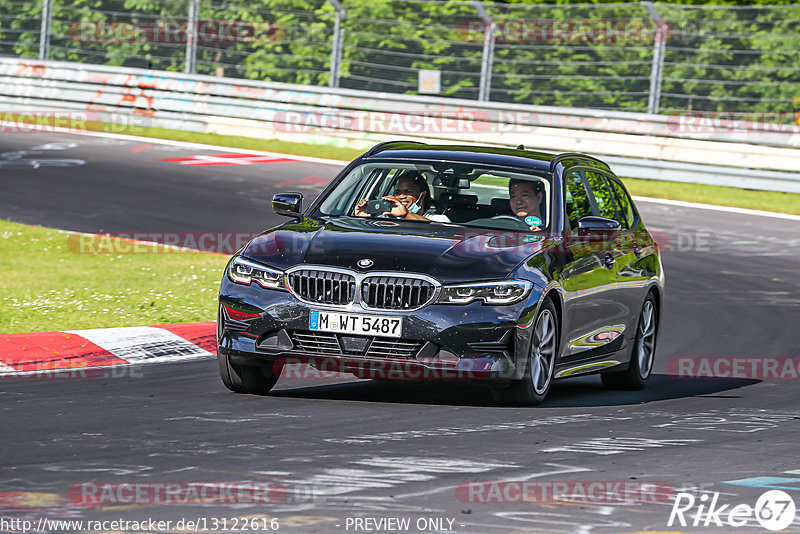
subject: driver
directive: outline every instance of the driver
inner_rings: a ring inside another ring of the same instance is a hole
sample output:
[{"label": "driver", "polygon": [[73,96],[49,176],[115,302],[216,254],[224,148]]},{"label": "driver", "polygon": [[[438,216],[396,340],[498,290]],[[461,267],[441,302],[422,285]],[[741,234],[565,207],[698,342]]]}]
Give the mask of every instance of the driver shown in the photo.
[{"label": "driver", "polygon": [[543,220],[540,211],[541,202],[543,197],[543,184],[538,181],[511,179],[509,182],[509,205],[512,212],[516,216],[523,220],[532,231],[538,231],[543,224]]},{"label": "driver", "polygon": [[[431,210],[430,190],[427,181],[421,173],[414,171],[407,171],[401,174],[395,185],[394,194],[390,196],[384,196],[383,199],[389,201],[392,205],[391,209],[383,214],[411,220],[450,222],[449,218],[441,214],[435,214]],[[355,207],[354,214],[359,217],[367,217],[371,216],[363,209],[368,200],[363,198]]]}]

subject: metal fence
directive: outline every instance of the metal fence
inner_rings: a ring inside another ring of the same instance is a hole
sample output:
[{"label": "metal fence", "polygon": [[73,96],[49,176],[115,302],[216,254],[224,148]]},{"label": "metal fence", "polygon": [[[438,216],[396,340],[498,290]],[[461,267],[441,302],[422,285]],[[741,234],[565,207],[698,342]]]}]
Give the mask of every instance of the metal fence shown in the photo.
[{"label": "metal fence", "polygon": [[800,103],[800,4],[764,6],[709,6],[643,2],[608,4],[499,4],[473,1],[399,0],[98,0],[91,6],[69,0],[4,0],[0,7],[0,55],[145,68],[248,79],[407,94],[432,93],[471,100],[660,113],[691,110],[774,114],[769,119],[777,122],[792,118]]}]

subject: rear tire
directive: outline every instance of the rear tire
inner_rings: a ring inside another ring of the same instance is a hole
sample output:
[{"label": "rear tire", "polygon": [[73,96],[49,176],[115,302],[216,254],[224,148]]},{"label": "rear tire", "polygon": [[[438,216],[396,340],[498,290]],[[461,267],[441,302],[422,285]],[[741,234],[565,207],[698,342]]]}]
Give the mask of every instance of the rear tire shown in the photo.
[{"label": "rear tire", "polygon": [[648,293],[643,304],[637,324],[636,336],[631,351],[631,357],[628,370],[619,372],[601,373],[601,379],[604,386],[610,389],[627,390],[639,390],[644,388],[652,371],[654,362],[656,345],[656,336],[658,329],[658,312],[653,294]]},{"label": "rear tire", "polygon": [[239,365],[231,363],[229,357],[221,353],[218,348],[217,359],[221,379],[224,385],[230,390],[237,393],[265,395],[274,387],[278,380],[278,375],[273,371],[273,367],[267,366],[262,367],[258,366],[251,366]]},{"label": "rear tire", "polygon": [[496,401],[504,404],[532,406],[541,404],[545,399],[553,382],[554,368],[557,361],[559,341],[557,316],[555,308],[550,298],[546,298],[542,303],[536,318],[531,336],[531,342],[523,378],[518,380],[513,380],[508,388],[496,388],[492,390],[492,395]]}]

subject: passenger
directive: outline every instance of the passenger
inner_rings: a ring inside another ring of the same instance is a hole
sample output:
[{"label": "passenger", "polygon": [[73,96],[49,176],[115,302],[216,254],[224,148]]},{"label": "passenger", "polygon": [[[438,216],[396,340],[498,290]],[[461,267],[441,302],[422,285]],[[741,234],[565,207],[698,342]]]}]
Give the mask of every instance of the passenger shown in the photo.
[{"label": "passenger", "polygon": [[540,212],[540,208],[544,190],[542,182],[525,180],[511,179],[509,182],[509,203],[512,213],[521,219],[529,226],[532,231],[538,231],[543,224],[543,219]]},{"label": "passenger", "polygon": [[[431,209],[430,191],[427,181],[422,174],[414,171],[407,171],[400,176],[395,185],[394,195],[381,197],[385,200],[389,201],[392,205],[391,209],[383,214],[411,220],[450,222],[449,218],[444,215],[433,213]],[[361,217],[370,217],[363,208],[369,199],[362,199],[355,208],[354,215]]]}]

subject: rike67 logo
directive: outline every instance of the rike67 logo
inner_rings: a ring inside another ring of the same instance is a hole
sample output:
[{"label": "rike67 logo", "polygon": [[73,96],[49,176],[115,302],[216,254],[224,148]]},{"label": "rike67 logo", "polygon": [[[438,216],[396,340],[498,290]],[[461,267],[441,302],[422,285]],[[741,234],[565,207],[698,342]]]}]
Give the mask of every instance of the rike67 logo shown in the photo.
[{"label": "rike67 logo", "polygon": [[677,522],[680,526],[706,527],[713,526],[730,528],[731,527],[755,526],[755,521],[766,529],[772,531],[780,531],[791,525],[795,519],[796,509],[794,501],[788,493],[780,490],[768,490],[759,497],[754,506],[747,504],[719,504],[719,493],[703,494],[698,497],[692,493],[680,492],[676,494],[675,499],[667,525],[671,527]]}]

